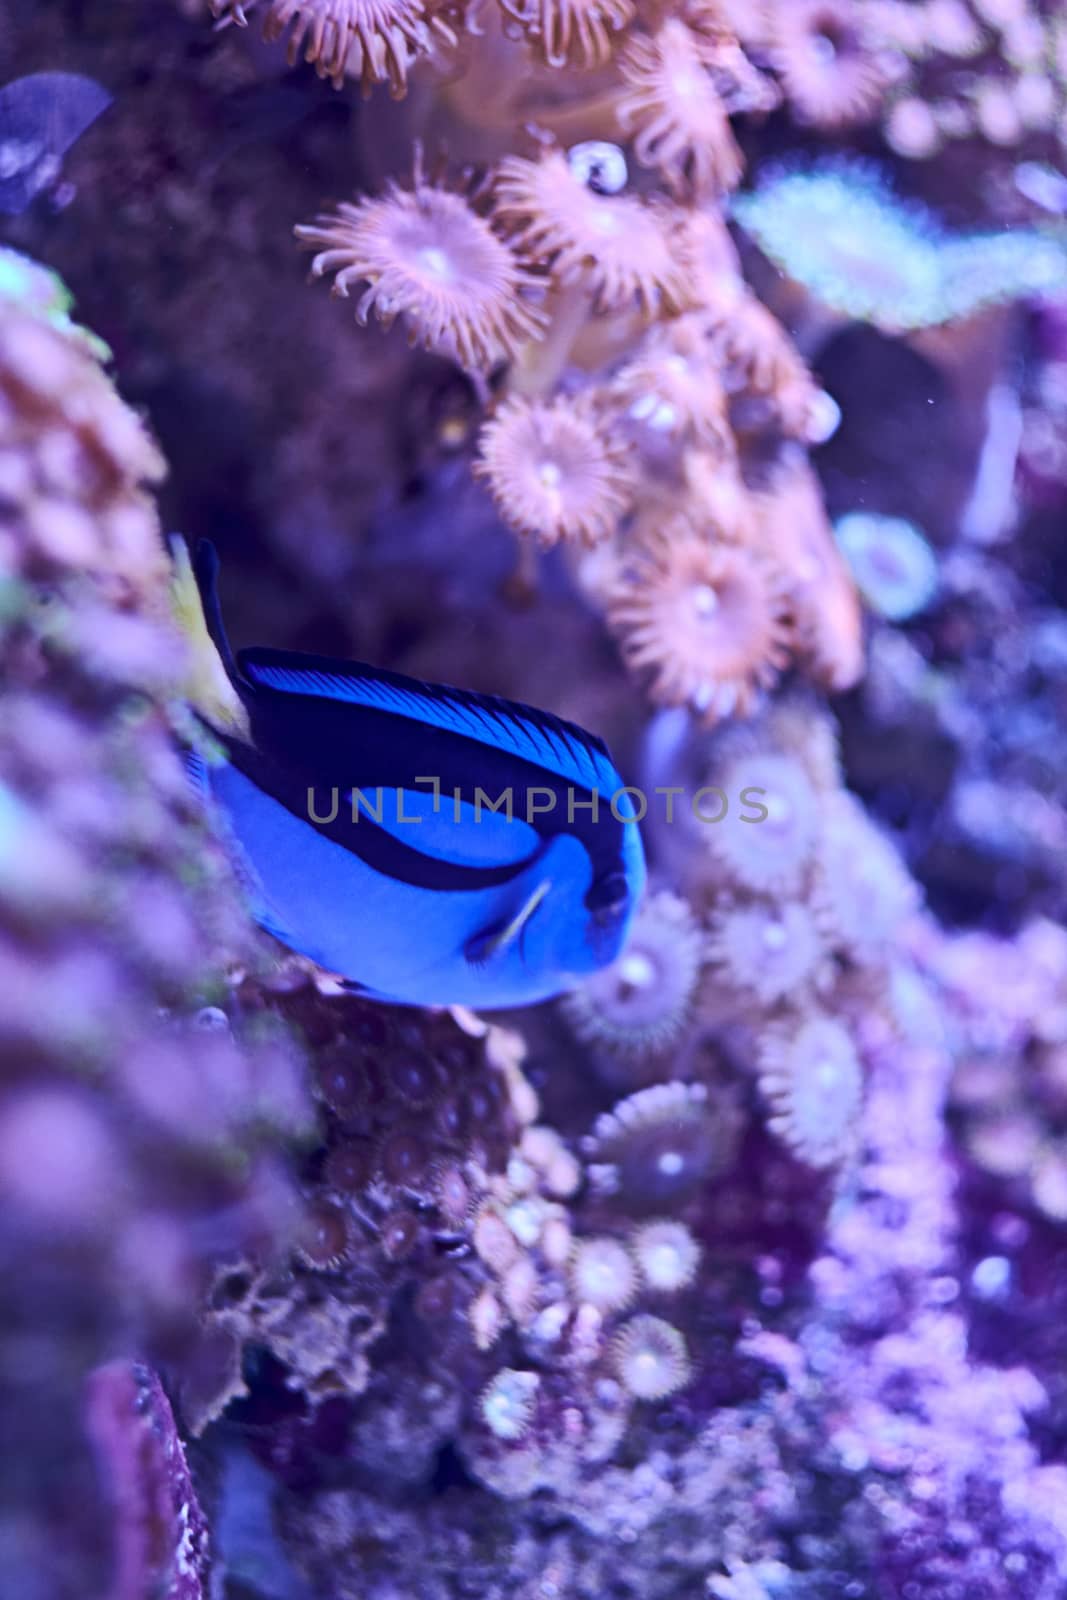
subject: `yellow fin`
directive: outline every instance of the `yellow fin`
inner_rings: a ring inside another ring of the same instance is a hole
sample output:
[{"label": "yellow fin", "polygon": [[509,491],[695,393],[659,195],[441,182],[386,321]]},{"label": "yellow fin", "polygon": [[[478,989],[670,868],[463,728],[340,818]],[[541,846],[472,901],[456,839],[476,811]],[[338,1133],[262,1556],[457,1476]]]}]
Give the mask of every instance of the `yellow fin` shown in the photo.
[{"label": "yellow fin", "polygon": [[188,548],[183,538],[174,535],[170,541],[172,564],[170,594],[172,614],[186,642],[189,653],[189,667],[184,688],[185,696],[192,708],[212,727],[220,732],[247,739],[250,735],[247,711],[229,678],[219,652],[209,633],[200,594]]}]

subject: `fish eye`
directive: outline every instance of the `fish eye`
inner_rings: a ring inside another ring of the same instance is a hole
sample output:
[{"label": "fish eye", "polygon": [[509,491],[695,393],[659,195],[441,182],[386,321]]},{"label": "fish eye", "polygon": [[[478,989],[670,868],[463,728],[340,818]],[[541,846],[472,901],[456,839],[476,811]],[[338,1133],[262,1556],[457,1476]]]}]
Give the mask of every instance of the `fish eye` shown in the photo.
[{"label": "fish eye", "polygon": [[593,914],[604,916],[621,911],[625,906],[629,897],[628,881],[622,872],[614,872],[595,882],[585,896],[584,903],[587,909]]}]

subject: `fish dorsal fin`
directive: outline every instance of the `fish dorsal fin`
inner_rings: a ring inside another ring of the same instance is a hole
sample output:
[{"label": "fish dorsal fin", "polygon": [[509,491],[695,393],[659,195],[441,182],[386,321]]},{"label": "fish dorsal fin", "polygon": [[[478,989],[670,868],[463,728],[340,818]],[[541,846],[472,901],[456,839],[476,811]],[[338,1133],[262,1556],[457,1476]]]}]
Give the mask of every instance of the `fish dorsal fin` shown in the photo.
[{"label": "fish dorsal fin", "polygon": [[323,657],[257,647],[239,652],[238,671],[251,686],[287,693],[356,704],[469,738],[485,745],[509,751],[588,790],[597,789],[608,798],[620,782],[605,746],[599,739],[561,718],[516,702],[442,685],[430,684],[357,662],[342,662]]}]

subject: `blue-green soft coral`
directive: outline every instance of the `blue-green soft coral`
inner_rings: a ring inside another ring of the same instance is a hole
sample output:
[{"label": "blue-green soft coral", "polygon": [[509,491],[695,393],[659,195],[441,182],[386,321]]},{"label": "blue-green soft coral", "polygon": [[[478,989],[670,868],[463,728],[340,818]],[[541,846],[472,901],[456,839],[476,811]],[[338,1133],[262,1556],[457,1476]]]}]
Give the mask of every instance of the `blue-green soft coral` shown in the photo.
[{"label": "blue-green soft coral", "polygon": [[920,532],[907,520],[875,513],[854,512],[841,517],[834,526],[836,540],[849,565],[858,588],[872,611],[892,621],[903,621],[923,611],[935,596],[938,586],[938,563],[934,553]]},{"label": "blue-green soft coral", "polygon": [[782,166],[767,174],[754,192],[735,197],[733,215],[772,263],[828,308],[891,333],[912,331],[960,319],[992,304],[1061,289],[1067,284],[1067,252],[1055,238],[1030,230],[957,234],[947,231],[931,211],[896,196],[877,170],[866,163],[839,161],[806,168]]}]

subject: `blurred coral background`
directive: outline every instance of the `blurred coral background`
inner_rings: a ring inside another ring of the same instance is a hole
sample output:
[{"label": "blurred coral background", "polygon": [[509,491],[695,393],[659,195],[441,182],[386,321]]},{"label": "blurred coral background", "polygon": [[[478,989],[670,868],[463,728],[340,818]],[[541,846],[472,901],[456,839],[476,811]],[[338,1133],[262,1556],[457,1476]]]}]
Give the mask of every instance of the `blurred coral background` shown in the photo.
[{"label": "blurred coral background", "polygon": [[[1067,1592],[1067,568],[1067,29],[1058,0],[5,0],[0,41],[0,1595],[27,1600],[1058,1600]],[[635,788],[766,793],[762,828],[651,803],[642,826],[651,882],[620,960],[556,1003],[494,1016],[371,1005],[255,928],[224,843],[185,781],[187,649],[169,616],[167,533],[215,541],[234,641],[316,651],[532,703],[601,734]]]}]

